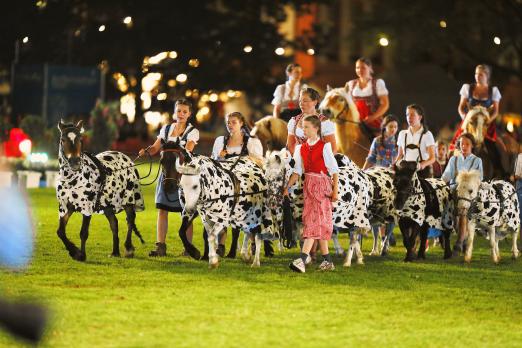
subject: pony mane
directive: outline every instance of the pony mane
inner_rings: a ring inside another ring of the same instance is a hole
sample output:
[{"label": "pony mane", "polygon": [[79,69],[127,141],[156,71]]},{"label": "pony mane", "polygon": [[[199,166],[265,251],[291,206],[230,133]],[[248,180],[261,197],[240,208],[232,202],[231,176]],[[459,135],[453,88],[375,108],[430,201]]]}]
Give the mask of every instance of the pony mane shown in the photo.
[{"label": "pony mane", "polygon": [[468,171],[460,171],[456,178],[456,181],[457,185],[462,185],[460,184],[466,183],[475,186],[479,186],[481,181],[480,178],[480,172],[476,170],[472,170]]},{"label": "pony mane", "polygon": [[479,114],[483,114],[487,118],[489,118],[489,113],[485,107],[481,106],[475,106],[470,110],[468,111],[461,126],[461,129],[466,130],[471,121],[475,115]]}]

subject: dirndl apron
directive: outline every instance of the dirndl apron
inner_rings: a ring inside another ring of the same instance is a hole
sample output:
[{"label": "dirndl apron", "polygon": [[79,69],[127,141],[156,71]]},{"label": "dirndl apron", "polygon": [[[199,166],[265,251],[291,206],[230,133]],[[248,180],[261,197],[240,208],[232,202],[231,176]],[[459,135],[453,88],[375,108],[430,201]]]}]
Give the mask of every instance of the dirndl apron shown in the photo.
[{"label": "dirndl apron", "polygon": [[161,173],[158,180],[156,187],[155,196],[155,200],[156,208],[164,210],[171,212],[182,212],[183,209],[179,197],[179,189],[174,190],[172,193],[168,194],[165,191],[163,185],[164,179],[163,173]]},{"label": "dirndl apron", "polygon": [[332,194],[332,183],[330,178],[326,174],[310,173],[305,173],[304,187],[303,234],[303,238],[308,239],[330,240],[333,228],[332,211],[333,207],[329,196]]}]

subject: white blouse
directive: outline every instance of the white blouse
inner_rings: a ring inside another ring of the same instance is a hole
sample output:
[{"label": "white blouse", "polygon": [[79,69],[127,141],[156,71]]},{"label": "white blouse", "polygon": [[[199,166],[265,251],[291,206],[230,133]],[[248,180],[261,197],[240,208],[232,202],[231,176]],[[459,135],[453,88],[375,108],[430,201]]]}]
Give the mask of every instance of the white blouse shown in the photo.
[{"label": "white blouse", "polygon": [[[412,144],[419,145],[422,155],[422,159],[425,160],[429,159],[428,147],[435,146],[435,141],[433,135],[431,131],[427,131],[423,136],[422,133],[424,129],[422,126],[417,132],[413,133],[410,128],[400,131],[397,140],[398,149],[402,148],[404,155],[403,159],[407,161],[415,161],[420,160],[419,155],[419,151],[416,149],[411,149],[403,148],[406,142],[406,146]],[[422,142],[419,144],[419,141],[422,134]]]},{"label": "white blouse", "polygon": [[[372,95],[372,81],[369,81],[363,90],[359,86],[358,79],[354,82],[349,83],[350,94],[356,97],[366,97]],[[377,79],[376,84],[376,92],[377,96],[384,96],[389,94],[389,93],[385,85],[385,82],[381,79]]]},{"label": "white blouse", "polygon": [[[172,134],[175,128],[175,124],[172,124],[169,131],[168,140],[165,140],[165,134],[166,126],[168,125],[164,125],[161,129],[157,137],[159,139],[161,139],[167,141],[175,141],[179,138],[182,138],[184,134],[178,137],[179,136],[172,136]],[[190,141],[197,143],[200,137],[199,131],[195,128],[192,128],[188,134],[186,140],[187,138],[187,142]],[[186,127],[185,132],[189,126],[187,123]],[[186,144],[182,144],[183,148]]]},{"label": "white blouse", "polygon": [[[327,142],[323,148],[323,157],[327,170],[331,177],[334,174],[339,173],[339,169],[332,150],[331,143]],[[295,163],[294,167],[293,172],[301,176],[303,173],[303,167],[301,154],[300,152],[301,148],[301,144],[297,145],[293,156]],[[312,142],[308,140],[307,141],[309,145],[313,145],[317,143],[319,139]]]},{"label": "white blouse", "polygon": [[[300,93],[301,89],[309,87],[307,85],[301,82],[294,85],[293,96],[292,98],[289,97],[291,89],[290,86],[290,81],[286,81],[285,84],[278,85],[275,90],[274,95],[273,93],[274,98],[272,101],[272,105],[279,105],[283,103],[283,101],[298,100]],[[282,94],[284,90],[284,95]]]},{"label": "white blouse", "polygon": [[[263,149],[261,141],[257,138],[253,137],[249,137],[247,145],[248,154],[253,157],[262,158],[263,156]],[[219,154],[223,150],[224,146],[224,136],[221,136],[216,139],[214,143],[211,157],[214,159],[220,158]],[[226,148],[228,154],[234,154],[238,155],[241,154],[242,146],[243,145],[237,146],[232,147],[228,146]]]},{"label": "white blouse", "polygon": [[[335,127],[334,123],[330,120],[329,121],[328,119],[321,122],[321,136],[323,137],[334,134],[335,132]],[[288,132],[288,134],[292,135],[296,135],[297,137],[304,138],[304,133],[303,129],[299,126],[295,127],[295,122],[296,122],[294,117],[292,117],[289,122],[287,126]],[[294,127],[295,129],[295,133],[297,134],[294,134]]]},{"label": "white blouse", "polygon": [[[499,102],[501,98],[501,95],[498,88],[495,85],[492,89],[491,93],[492,93],[491,99],[495,102]],[[469,98],[469,94],[470,84],[463,84],[463,85],[459,93],[461,97],[467,99]]]}]

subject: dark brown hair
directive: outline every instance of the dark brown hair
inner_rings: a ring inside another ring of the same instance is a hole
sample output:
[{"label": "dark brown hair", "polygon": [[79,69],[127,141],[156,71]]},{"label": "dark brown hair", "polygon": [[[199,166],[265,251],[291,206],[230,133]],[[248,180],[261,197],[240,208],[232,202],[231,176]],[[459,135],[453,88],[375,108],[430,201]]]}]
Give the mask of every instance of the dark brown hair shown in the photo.
[{"label": "dark brown hair", "polygon": [[179,105],[183,105],[188,106],[190,112],[192,113],[192,106],[191,102],[186,99],[183,98],[181,99],[176,100],[175,104],[175,108]]},{"label": "dark brown hair", "polygon": [[468,139],[471,142],[472,146],[472,150],[474,149],[476,145],[476,141],[474,137],[471,133],[462,133],[458,139],[458,146],[460,150],[461,144],[461,139],[464,138]]},{"label": "dark brown hair", "polygon": [[310,116],[306,116],[303,120],[303,122],[310,122],[314,127],[318,129],[318,136],[321,137],[321,122],[320,118],[316,115],[308,115]]},{"label": "dark brown hair", "polygon": [[302,66],[296,63],[290,63],[292,64],[288,64],[285,70],[287,77],[289,77],[289,76],[294,69],[294,68],[299,67],[301,67]]}]

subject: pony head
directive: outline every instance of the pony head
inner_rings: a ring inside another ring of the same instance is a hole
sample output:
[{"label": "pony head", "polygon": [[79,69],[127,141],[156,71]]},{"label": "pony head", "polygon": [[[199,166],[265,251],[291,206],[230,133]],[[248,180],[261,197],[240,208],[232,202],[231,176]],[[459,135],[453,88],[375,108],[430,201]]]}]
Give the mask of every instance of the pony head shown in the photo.
[{"label": "pony head", "polygon": [[395,174],[393,180],[393,184],[396,192],[395,197],[393,203],[394,207],[398,210],[402,210],[407,200],[411,195],[414,189],[413,184],[413,177],[417,169],[417,162],[411,161],[404,161],[404,160],[396,164],[395,169]]},{"label": "pony head", "polygon": [[489,123],[490,116],[488,111],[485,107],[481,106],[475,106],[468,111],[461,126],[462,131],[472,134],[476,141],[477,147],[483,143],[484,137],[487,131],[487,127]]},{"label": "pony head", "polygon": [[178,158],[175,165],[177,170],[181,175],[179,182],[179,187],[182,189],[184,197],[184,208],[188,213],[192,213],[196,210],[196,206],[202,191],[200,176],[201,171],[199,164],[193,163],[181,164],[180,159]]},{"label": "pony head", "polygon": [[477,198],[479,189],[481,183],[480,172],[476,170],[472,170],[470,171],[462,171],[458,174],[456,179],[457,207],[458,214],[461,216],[465,216],[469,210],[473,201]]},{"label": "pony head", "polygon": [[327,92],[319,106],[319,109],[322,114],[334,120],[336,119],[358,123],[360,120],[358,111],[352,99],[347,86],[343,88],[335,88],[333,89],[329,86],[327,86]]},{"label": "pony head", "polygon": [[190,155],[188,153],[184,148],[180,146],[179,139],[174,142],[168,142],[163,145],[160,154],[160,164],[163,176],[163,187],[166,193],[169,194],[173,193],[174,191],[178,189],[178,183],[180,179],[181,175],[176,168],[176,160],[178,159],[183,164],[187,159]]},{"label": "pony head", "polygon": [[72,124],[64,123],[62,119],[58,124],[58,128],[60,131],[60,145],[59,143],[61,157],[62,155],[73,171],[77,171],[81,169],[81,158],[83,149],[82,138],[82,134],[84,131],[83,126],[83,122],[81,119],[76,125]]}]

